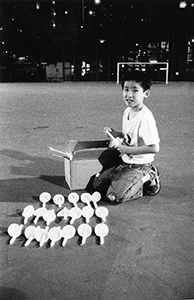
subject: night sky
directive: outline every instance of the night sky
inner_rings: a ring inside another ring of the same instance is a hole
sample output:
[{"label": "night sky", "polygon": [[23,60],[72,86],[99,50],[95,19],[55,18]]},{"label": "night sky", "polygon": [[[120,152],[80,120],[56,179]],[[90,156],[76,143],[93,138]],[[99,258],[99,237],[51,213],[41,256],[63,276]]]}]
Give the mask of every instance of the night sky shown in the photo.
[{"label": "night sky", "polygon": [[[148,45],[153,42],[157,46],[162,42],[167,42],[170,46],[170,51],[183,60],[186,60],[188,42],[194,38],[194,1],[186,1],[187,5],[185,8],[180,8],[180,1],[149,1],[102,0],[97,5],[94,0],[85,0],[17,1],[0,1],[1,14],[0,18],[1,60],[1,65],[8,65],[12,62],[20,57],[26,57],[27,60],[33,62],[43,62],[54,63],[58,61],[68,61],[74,64],[78,64],[83,60],[90,64],[95,63],[97,57],[102,63],[108,60],[110,65],[122,60],[132,60],[149,61]],[[171,59],[172,54],[168,51],[164,57],[160,56],[159,59],[165,61]]]}]

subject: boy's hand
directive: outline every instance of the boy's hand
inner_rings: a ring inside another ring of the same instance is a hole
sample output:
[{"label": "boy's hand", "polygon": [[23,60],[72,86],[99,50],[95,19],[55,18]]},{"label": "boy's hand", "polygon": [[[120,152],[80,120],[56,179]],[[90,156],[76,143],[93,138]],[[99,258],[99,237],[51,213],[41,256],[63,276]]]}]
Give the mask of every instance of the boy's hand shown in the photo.
[{"label": "boy's hand", "polygon": [[115,138],[112,140],[111,141],[109,146],[115,148],[119,150],[120,144],[121,146],[122,140],[118,137],[116,138]]},{"label": "boy's hand", "polygon": [[132,152],[130,151],[132,148],[125,144],[123,144],[123,139],[117,138],[115,138],[115,139],[111,141],[110,146],[111,147],[112,147],[118,150],[121,154],[121,155],[125,154],[130,155],[132,155]]},{"label": "boy's hand", "polygon": [[118,149],[121,143],[119,138],[118,137],[113,140],[111,140],[109,147],[110,145],[110,147]]}]

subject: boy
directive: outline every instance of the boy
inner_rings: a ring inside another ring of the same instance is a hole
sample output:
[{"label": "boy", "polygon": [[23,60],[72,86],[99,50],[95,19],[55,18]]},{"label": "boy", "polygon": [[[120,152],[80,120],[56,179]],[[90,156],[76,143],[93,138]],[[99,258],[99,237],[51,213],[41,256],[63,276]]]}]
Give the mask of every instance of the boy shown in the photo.
[{"label": "boy", "polygon": [[[156,124],[153,114],[144,103],[144,100],[148,98],[150,93],[151,80],[145,72],[139,71],[136,71],[127,73],[122,82],[122,89],[123,99],[127,107],[123,113],[122,132],[118,132],[108,127],[104,129],[107,135],[112,137],[109,151],[114,148],[120,155],[115,156],[112,162],[112,166],[98,174],[94,178],[93,185],[96,190],[103,192],[104,187],[106,197],[112,202],[119,203],[138,198],[144,195],[156,195],[160,190],[160,183],[158,170],[153,164],[155,154],[159,152],[159,143],[160,141]],[[113,152],[109,152],[111,155]]]}]

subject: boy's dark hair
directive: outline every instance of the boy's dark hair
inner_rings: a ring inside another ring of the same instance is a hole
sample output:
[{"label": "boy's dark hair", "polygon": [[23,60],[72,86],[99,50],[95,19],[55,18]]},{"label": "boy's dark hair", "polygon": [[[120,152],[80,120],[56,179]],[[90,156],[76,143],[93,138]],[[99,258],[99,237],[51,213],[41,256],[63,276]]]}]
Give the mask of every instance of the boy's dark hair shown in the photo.
[{"label": "boy's dark hair", "polygon": [[148,73],[143,71],[136,70],[134,71],[129,71],[126,73],[124,73],[121,83],[122,88],[123,90],[125,81],[134,81],[138,83],[142,86],[143,90],[145,91],[150,89],[152,82],[151,84],[151,79]]}]

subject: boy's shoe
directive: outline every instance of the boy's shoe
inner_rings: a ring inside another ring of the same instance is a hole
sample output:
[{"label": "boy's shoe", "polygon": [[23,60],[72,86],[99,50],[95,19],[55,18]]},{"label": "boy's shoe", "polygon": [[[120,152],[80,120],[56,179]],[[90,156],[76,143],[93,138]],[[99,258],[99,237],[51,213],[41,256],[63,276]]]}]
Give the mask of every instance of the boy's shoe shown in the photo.
[{"label": "boy's shoe", "polygon": [[143,194],[149,196],[154,196],[160,192],[161,186],[159,175],[159,170],[154,166],[152,166],[150,171],[149,173],[151,177],[151,179],[145,183],[144,182],[143,190]]}]

